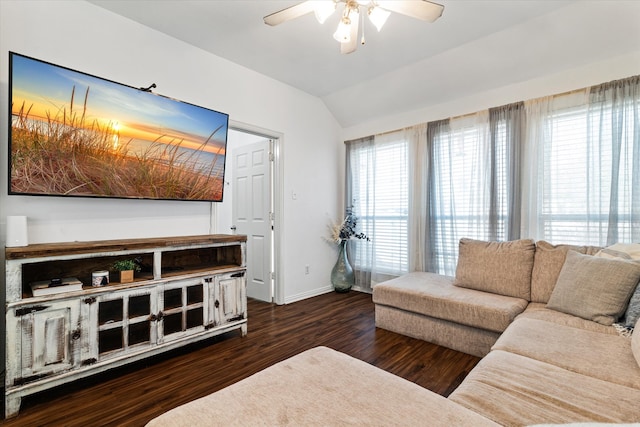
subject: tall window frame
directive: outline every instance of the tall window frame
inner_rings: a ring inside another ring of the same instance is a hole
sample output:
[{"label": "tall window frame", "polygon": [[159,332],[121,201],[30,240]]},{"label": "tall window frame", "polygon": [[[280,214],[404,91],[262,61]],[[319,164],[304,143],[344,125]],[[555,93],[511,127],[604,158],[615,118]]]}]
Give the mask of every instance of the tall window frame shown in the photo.
[{"label": "tall window frame", "polygon": [[536,164],[532,173],[535,186],[529,209],[534,215],[527,232],[539,240],[580,245],[606,246],[619,242],[640,242],[640,75],[590,88],[583,91],[560,95],[551,98],[530,101],[527,106],[533,131],[527,141]]},{"label": "tall window frame", "polygon": [[345,203],[353,208],[354,213],[358,219],[358,230],[366,234],[371,240],[352,240],[349,244],[349,254],[356,273],[356,286],[366,289],[372,284],[408,273],[409,267],[409,143],[399,134],[346,142],[347,156],[347,185],[348,189]]}]

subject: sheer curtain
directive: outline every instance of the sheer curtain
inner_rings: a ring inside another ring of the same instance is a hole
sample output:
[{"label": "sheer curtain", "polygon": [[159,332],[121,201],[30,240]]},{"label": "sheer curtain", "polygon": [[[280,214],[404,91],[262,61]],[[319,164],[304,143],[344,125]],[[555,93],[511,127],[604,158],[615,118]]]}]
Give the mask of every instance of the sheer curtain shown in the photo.
[{"label": "sheer curtain", "polygon": [[522,168],[526,125],[524,103],[516,103],[490,109],[489,114],[491,162],[491,178],[489,232],[489,239],[496,240],[512,240],[520,238],[522,201]]},{"label": "sheer curtain", "polygon": [[[591,155],[588,162],[590,170],[605,166],[599,174],[588,173],[589,188],[608,185],[608,198],[604,190],[597,207],[599,212],[606,217],[606,244],[610,245],[620,241],[640,242],[640,75],[632,78],[615,81],[597,86],[591,88],[587,116],[588,123],[587,145]],[[610,164],[602,165],[601,160],[605,152],[609,152]]]},{"label": "sheer curtain", "polygon": [[545,97],[524,102],[527,120],[526,139],[524,154],[526,161],[523,165],[523,173],[522,190],[523,196],[522,219],[522,235],[533,238],[543,235],[544,224],[541,214],[543,204],[542,202],[545,185],[544,175],[545,171],[544,141],[551,137],[553,128],[546,119],[552,109],[553,97]]},{"label": "sheer curtain", "polygon": [[[359,230],[370,236],[374,231],[375,223],[367,220],[371,210],[370,206],[375,202],[375,169],[374,136],[346,142],[346,170],[345,174],[346,180],[345,206],[352,206],[358,219]],[[365,290],[370,289],[371,273],[374,268],[373,244],[363,241],[354,240],[349,243],[348,250],[348,256],[354,269],[355,281],[355,286]]]},{"label": "sheer curtain", "polygon": [[619,242],[640,242],[640,77],[636,77],[612,82],[568,94],[528,101],[526,105],[528,123],[527,158],[532,161],[527,173],[526,204],[522,211],[529,216],[524,223],[523,233],[533,238],[559,243],[587,244],[603,246]]},{"label": "sheer curtain", "polygon": [[431,263],[428,270],[447,275],[454,275],[457,257],[458,241],[463,237],[480,239],[487,237],[489,216],[491,176],[488,117],[487,112],[455,120],[429,123],[429,138],[431,167],[430,172],[430,192],[429,190]]},{"label": "sheer curtain", "polygon": [[448,119],[428,123],[427,138],[429,165],[428,182],[426,187],[428,207],[426,222],[428,226],[428,248],[425,254],[426,262],[426,270],[443,274],[452,271],[445,266],[454,260],[455,248],[448,243],[448,236],[453,233],[454,223],[446,220],[455,217],[455,205],[453,199],[455,183],[450,177],[454,174],[452,158],[454,157],[450,121]]},{"label": "sheer curtain", "polygon": [[430,165],[427,142],[427,123],[403,130],[403,139],[408,142],[409,160],[408,164],[409,170],[408,227],[408,271],[426,271],[428,266],[429,252],[428,192],[424,190],[428,187],[428,181]]},{"label": "sheer curtain", "polygon": [[426,253],[428,270],[447,275],[454,275],[457,262],[459,240],[464,237],[485,240],[510,240],[520,238],[521,193],[520,186],[522,149],[524,130],[524,104],[518,103],[455,119],[429,123],[427,134],[429,150],[429,184],[427,188],[429,208],[428,216],[429,230],[429,247]]},{"label": "sheer curtain", "polygon": [[[579,161],[584,155],[581,151],[584,146],[584,136],[580,134],[579,128],[587,129],[584,118],[585,106],[588,99],[588,90],[584,89],[559,96],[541,98],[525,102],[527,122],[525,179],[523,185],[524,200],[523,211],[523,235],[539,240],[546,240],[556,243],[599,244],[582,240],[583,236],[570,236],[571,229],[575,229],[575,224],[571,224],[571,214],[585,210],[585,201],[573,191],[583,189],[586,175],[584,169],[585,160]],[[580,153],[575,159],[571,153]]]},{"label": "sheer curtain", "polygon": [[557,243],[607,245],[617,242],[640,242],[640,75],[578,91],[495,108],[474,114],[425,124],[373,137],[347,142],[347,206],[353,204],[361,229],[372,241],[352,241],[349,256],[356,271],[356,286],[366,290],[378,282],[412,271],[429,271],[449,275],[455,275],[459,238],[505,241],[525,237]]},{"label": "sheer curtain", "polygon": [[357,287],[366,290],[378,283],[408,272],[409,256],[409,147],[404,130],[361,140],[347,142],[347,205],[353,205],[355,214],[358,218],[358,230],[366,234],[372,241],[352,240],[349,244],[350,259],[355,270]]},{"label": "sheer curtain", "polygon": [[346,203],[354,206],[355,213],[359,220],[359,229],[371,238],[371,242],[355,240],[350,242],[350,257],[356,273],[356,286],[362,289],[369,289],[377,283],[413,271],[424,269],[424,253],[427,242],[428,229],[426,221],[427,201],[424,189],[427,183],[428,163],[426,144],[426,133],[427,125],[423,124],[391,133],[347,142]]}]

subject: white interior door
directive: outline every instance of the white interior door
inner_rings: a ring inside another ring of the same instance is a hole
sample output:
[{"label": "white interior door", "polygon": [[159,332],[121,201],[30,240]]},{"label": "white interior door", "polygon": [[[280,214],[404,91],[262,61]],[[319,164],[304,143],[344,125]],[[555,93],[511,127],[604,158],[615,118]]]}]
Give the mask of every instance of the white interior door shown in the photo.
[{"label": "white interior door", "polygon": [[271,270],[271,250],[272,240],[270,164],[270,141],[266,139],[248,145],[236,148],[232,153],[233,161],[233,183],[232,187],[233,197],[233,225],[237,233],[247,235],[247,296],[264,301],[272,302],[273,296]]}]

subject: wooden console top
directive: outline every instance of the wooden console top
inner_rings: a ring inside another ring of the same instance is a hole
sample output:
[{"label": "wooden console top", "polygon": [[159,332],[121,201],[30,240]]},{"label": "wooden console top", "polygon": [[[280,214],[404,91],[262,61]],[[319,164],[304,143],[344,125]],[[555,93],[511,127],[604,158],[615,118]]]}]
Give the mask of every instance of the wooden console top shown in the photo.
[{"label": "wooden console top", "polygon": [[165,247],[184,247],[201,245],[205,244],[245,242],[247,237],[243,235],[230,235],[218,234],[216,235],[208,235],[186,236],[151,238],[127,239],[95,241],[33,244],[23,247],[11,247],[5,249],[5,259],[10,260],[86,253],[101,252],[106,252]]}]

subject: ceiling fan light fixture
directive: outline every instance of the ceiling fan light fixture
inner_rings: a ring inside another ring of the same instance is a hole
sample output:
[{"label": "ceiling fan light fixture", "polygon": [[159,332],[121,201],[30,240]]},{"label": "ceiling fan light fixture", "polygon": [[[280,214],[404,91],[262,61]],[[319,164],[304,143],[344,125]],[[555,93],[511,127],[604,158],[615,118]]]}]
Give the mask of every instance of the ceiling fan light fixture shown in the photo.
[{"label": "ceiling fan light fixture", "polygon": [[442,16],[444,6],[429,0],[306,0],[297,4],[263,17],[265,24],[275,26],[307,14],[314,12],[317,20],[322,24],[337,10],[339,4],[343,11],[337,28],[332,37],[340,43],[340,53],[349,54],[356,50],[358,37],[361,34],[361,43],[364,44],[364,15],[359,15],[366,10],[371,22],[376,28],[379,33],[392,12],[428,22],[434,22]]},{"label": "ceiling fan light fixture", "polygon": [[379,33],[386,22],[390,14],[390,12],[377,6],[374,6],[369,8],[368,12],[369,18],[373,25],[377,28]]},{"label": "ceiling fan light fixture", "polygon": [[322,24],[335,12],[337,4],[334,0],[317,0],[313,1],[314,7],[314,14],[318,22]]},{"label": "ceiling fan light fixture", "polygon": [[335,40],[341,43],[346,43],[350,42],[351,38],[351,21],[348,16],[344,16],[339,23],[336,31],[333,35]]}]

